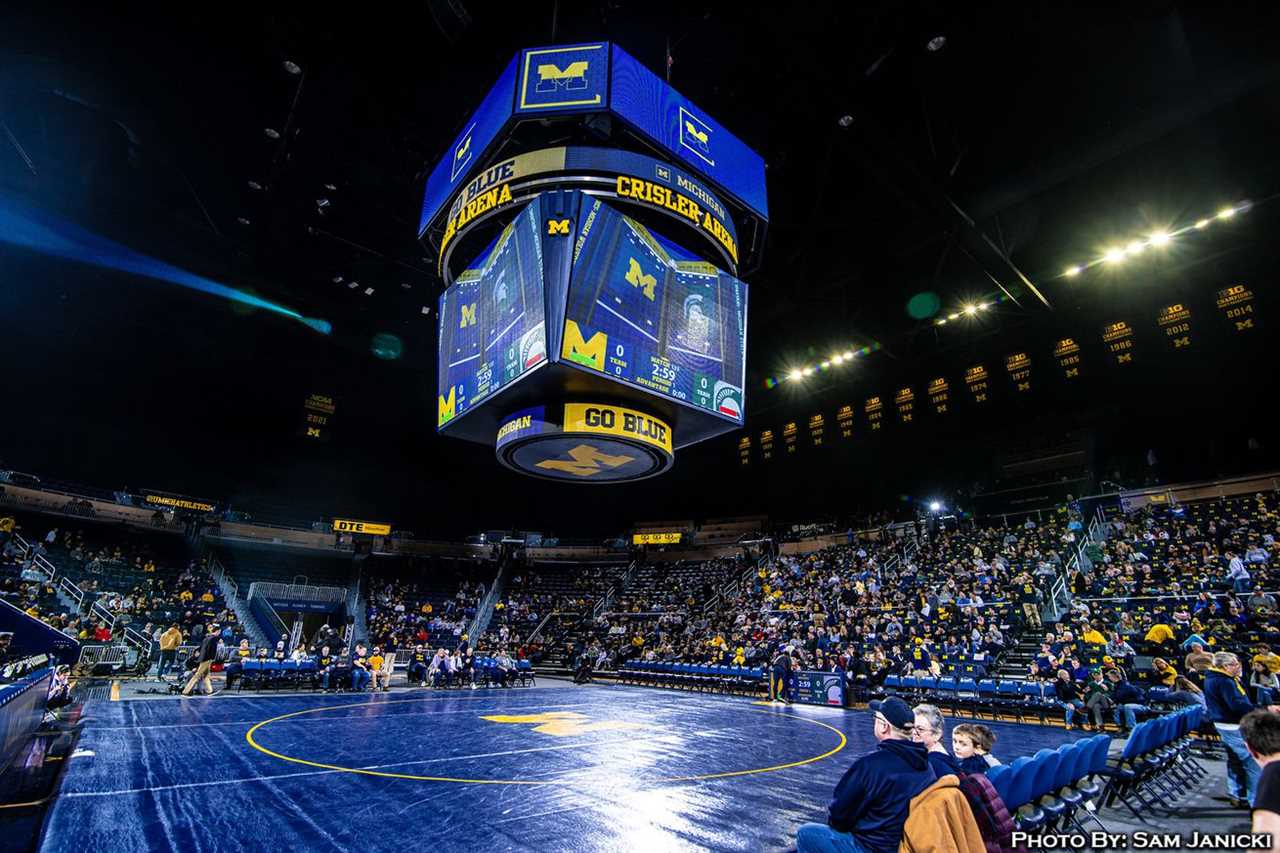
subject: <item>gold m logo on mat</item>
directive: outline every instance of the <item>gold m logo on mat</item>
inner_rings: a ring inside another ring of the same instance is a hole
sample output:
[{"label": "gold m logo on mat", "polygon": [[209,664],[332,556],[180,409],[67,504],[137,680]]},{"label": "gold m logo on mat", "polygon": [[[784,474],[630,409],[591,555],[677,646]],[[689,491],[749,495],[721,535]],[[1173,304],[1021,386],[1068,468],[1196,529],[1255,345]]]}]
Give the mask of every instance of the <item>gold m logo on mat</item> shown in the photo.
[{"label": "gold m logo on mat", "polygon": [[569,737],[593,732],[627,730],[642,728],[642,724],[631,722],[614,720],[597,722],[592,722],[586,715],[576,712],[558,711],[524,715],[500,715],[482,716],[481,719],[497,723],[534,725],[532,731],[559,737]]}]

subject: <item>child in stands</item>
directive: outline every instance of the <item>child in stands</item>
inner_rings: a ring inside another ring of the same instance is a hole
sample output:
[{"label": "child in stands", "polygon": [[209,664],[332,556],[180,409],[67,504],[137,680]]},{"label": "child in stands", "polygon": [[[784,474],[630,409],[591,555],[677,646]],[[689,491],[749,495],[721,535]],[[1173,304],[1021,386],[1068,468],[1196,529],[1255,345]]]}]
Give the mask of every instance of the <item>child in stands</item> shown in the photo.
[{"label": "child in stands", "polygon": [[991,752],[996,738],[995,733],[986,725],[965,723],[955,726],[952,732],[952,743],[954,756],[959,761],[960,769],[967,773],[985,773],[990,767],[997,766],[1001,763]]}]

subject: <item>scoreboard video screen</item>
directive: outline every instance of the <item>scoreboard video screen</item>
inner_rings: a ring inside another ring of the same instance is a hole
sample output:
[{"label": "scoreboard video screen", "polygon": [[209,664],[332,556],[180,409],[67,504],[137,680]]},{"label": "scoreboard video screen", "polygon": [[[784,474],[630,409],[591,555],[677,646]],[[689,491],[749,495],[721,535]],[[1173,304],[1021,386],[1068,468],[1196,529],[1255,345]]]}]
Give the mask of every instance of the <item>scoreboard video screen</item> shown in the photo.
[{"label": "scoreboard video screen", "polygon": [[568,294],[561,359],[742,424],[746,339],[747,287],[744,283],[649,230],[597,199],[584,200]]},{"label": "scoreboard video screen", "polygon": [[438,427],[453,420],[547,361],[542,252],[536,205],[531,205],[514,220],[439,299]]}]

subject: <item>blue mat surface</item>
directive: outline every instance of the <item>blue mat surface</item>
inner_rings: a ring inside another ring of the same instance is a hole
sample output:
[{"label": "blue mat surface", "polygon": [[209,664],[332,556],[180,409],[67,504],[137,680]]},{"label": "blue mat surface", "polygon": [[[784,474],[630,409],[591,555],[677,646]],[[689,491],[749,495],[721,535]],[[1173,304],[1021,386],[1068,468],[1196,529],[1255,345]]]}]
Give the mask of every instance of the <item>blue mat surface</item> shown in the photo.
[{"label": "blue mat surface", "polygon": [[[89,720],[48,818],[42,845],[44,851],[241,850],[319,850],[402,851],[425,845],[435,851],[489,850],[588,851],[699,849],[756,851],[788,848],[800,823],[823,819],[831,790],[852,759],[874,747],[870,713],[798,706],[784,709],[738,699],[613,686],[494,691],[400,693],[360,696],[283,696],[95,702],[84,709]],[[1006,760],[1076,738],[1061,729],[997,723],[997,754]]]}]

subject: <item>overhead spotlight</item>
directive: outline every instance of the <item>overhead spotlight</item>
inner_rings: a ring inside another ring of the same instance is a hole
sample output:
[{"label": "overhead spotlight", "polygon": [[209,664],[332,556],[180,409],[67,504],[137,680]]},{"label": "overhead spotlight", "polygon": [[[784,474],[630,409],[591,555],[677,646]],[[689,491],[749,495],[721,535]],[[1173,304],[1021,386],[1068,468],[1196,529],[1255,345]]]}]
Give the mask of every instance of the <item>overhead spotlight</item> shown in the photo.
[{"label": "overhead spotlight", "polygon": [[843,358],[846,360],[852,360],[855,354],[851,351],[845,351],[843,354]]},{"label": "overhead spotlight", "polygon": [[832,363],[830,361],[823,361],[820,365],[821,369],[828,369]]},{"label": "overhead spotlight", "polygon": [[331,191],[336,191],[337,187],[331,183],[325,183],[323,186],[326,190]]},{"label": "overhead spotlight", "polygon": [[322,209],[330,206],[330,199],[323,197],[315,200],[317,207]]},{"label": "overhead spotlight", "polygon": [[1073,265],[1064,270],[1064,275],[1068,277],[1072,277],[1076,276],[1081,272],[1081,268],[1077,265]]},{"label": "overhead spotlight", "polygon": [[788,374],[788,378],[792,381],[798,381],[802,379],[804,375],[803,371],[798,369],[794,369]]},{"label": "overhead spotlight", "polygon": [[354,281],[352,281],[348,283],[348,288],[351,289],[355,289],[359,287],[358,282]]},{"label": "overhead spotlight", "polygon": [[421,314],[425,316],[429,316],[430,312],[430,306],[423,305],[421,309]]},{"label": "overhead spotlight", "polygon": [[246,183],[248,183],[249,188],[256,191],[260,191],[263,189],[263,185],[258,182],[254,180],[250,180]]},{"label": "overhead spotlight", "polygon": [[945,35],[939,34],[929,40],[926,44],[926,48],[931,52],[936,52],[942,49],[946,45],[947,41]]},{"label": "overhead spotlight", "polygon": [[978,306],[971,304],[965,307],[964,311],[966,315],[972,316],[976,314],[978,310]]},{"label": "overhead spotlight", "polygon": [[302,70],[299,65],[289,60],[283,60],[282,65],[283,69],[288,73],[292,75],[296,75],[300,74]]},{"label": "overhead spotlight", "polygon": [[1125,248],[1126,254],[1135,255],[1140,254],[1145,248],[1145,244],[1139,240],[1134,240]]},{"label": "overhead spotlight", "polygon": [[342,283],[345,277],[339,274],[332,277],[332,282],[336,284]]},{"label": "overhead spotlight", "polygon": [[844,128],[850,127],[854,122],[854,116],[847,114],[840,116],[837,122],[839,127]]},{"label": "overhead spotlight", "polygon": [[266,127],[268,128],[264,128],[264,133],[269,139],[276,140],[280,139],[280,132],[270,127]]},{"label": "overhead spotlight", "polygon": [[373,287],[368,287],[363,291],[366,296],[372,295],[375,291]]},{"label": "overhead spotlight", "polygon": [[407,290],[411,289],[411,285],[410,284],[406,282],[402,282],[400,286],[403,288],[401,289]]},{"label": "overhead spotlight", "polygon": [[1115,263],[1124,259],[1126,253],[1124,249],[1120,248],[1107,249],[1103,257],[1104,261],[1111,263]]},{"label": "overhead spotlight", "polygon": [[947,318],[941,318],[937,320],[937,325],[943,325],[947,323],[948,322]]},{"label": "overhead spotlight", "polygon": [[1199,230],[1202,230],[1207,227],[1210,223],[1210,219],[1201,219],[1196,222],[1194,227]]},{"label": "overhead spotlight", "polygon": [[929,505],[929,509],[933,512],[937,512],[941,510],[941,506],[940,502],[936,501],[932,501]]},{"label": "overhead spotlight", "polygon": [[1151,234],[1148,240],[1149,244],[1156,246],[1163,246],[1169,243],[1171,239],[1171,234],[1162,231]]},{"label": "overhead spotlight", "polygon": [[251,221],[247,218],[242,216],[237,218],[238,223],[243,226],[247,226],[251,224]]},{"label": "overhead spotlight", "polygon": [[831,363],[838,365],[842,364],[844,360],[842,354],[834,354],[831,359]]},{"label": "overhead spotlight", "polygon": [[803,376],[811,376],[814,372],[814,367],[806,367],[803,372]]},{"label": "overhead spotlight", "polygon": [[1235,207],[1228,207],[1219,211],[1216,218],[1223,219],[1228,219],[1235,215],[1236,211]]}]

